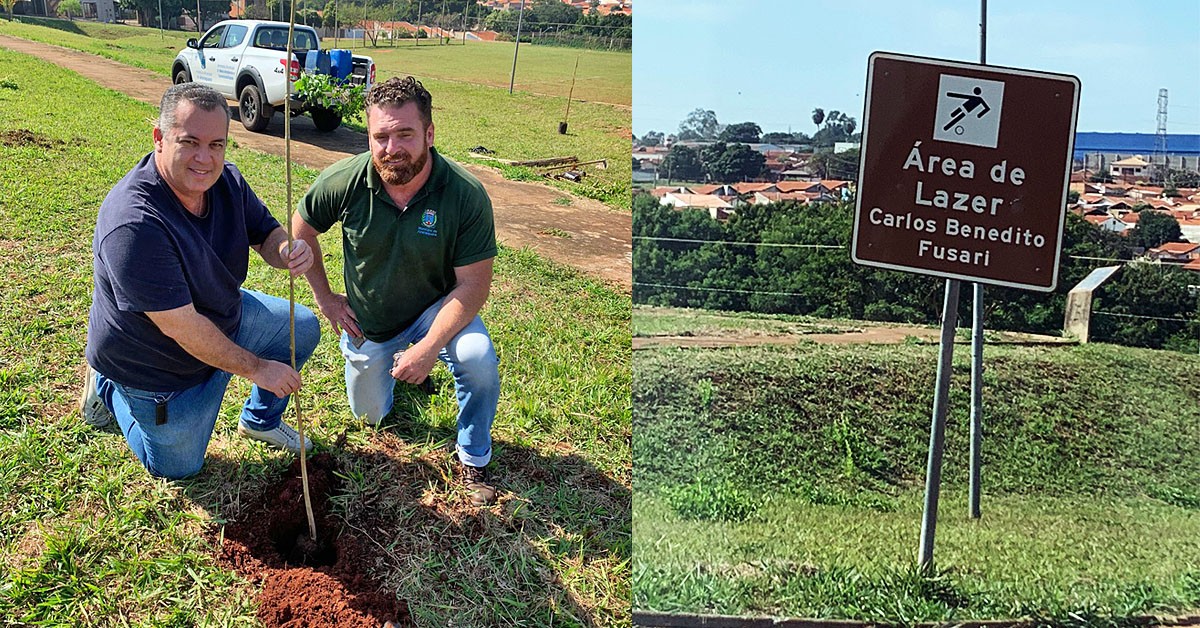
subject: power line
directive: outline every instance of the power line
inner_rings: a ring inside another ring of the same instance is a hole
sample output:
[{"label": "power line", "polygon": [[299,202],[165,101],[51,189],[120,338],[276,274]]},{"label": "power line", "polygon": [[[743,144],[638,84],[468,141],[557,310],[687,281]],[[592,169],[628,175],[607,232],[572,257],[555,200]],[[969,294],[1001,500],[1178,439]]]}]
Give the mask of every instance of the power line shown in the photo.
[{"label": "power line", "polygon": [[746,246],[778,247],[797,248],[826,249],[846,249],[844,245],[793,244],[787,243],[742,242],[734,241],[705,240],[644,236],[633,236],[633,239],[688,243],[698,243],[703,244],[707,243]]},{"label": "power line", "polygon": [[1170,321],[1192,323],[1200,322],[1195,319],[1190,319],[1171,317],[1160,317],[1120,313],[1101,311],[1093,311],[1092,315],[1103,315],[1117,317],[1154,320]]},{"label": "power line", "polygon": [[790,296],[801,297],[806,295],[799,293],[732,289],[680,286],[676,285],[636,282],[632,285],[639,286],[674,289],[716,292],[733,293],[749,294],[753,295],[757,294],[777,296]]}]

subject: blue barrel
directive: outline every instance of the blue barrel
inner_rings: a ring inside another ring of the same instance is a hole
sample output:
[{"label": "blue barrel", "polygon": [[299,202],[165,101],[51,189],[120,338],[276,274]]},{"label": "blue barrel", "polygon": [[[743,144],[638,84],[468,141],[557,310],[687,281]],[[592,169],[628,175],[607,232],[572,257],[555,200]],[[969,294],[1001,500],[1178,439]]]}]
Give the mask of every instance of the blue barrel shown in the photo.
[{"label": "blue barrel", "polygon": [[331,59],[332,75],[339,80],[344,80],[350,75],[352,67],[352,54],[350,50],[334,49],[329,52]]},{"label": "blue barrel", "polygon": [[330,56],[328,51],[318,50],[311,50],[306,53],[304,65],[305,71],[309,73],[320,74],[330,74]]}]

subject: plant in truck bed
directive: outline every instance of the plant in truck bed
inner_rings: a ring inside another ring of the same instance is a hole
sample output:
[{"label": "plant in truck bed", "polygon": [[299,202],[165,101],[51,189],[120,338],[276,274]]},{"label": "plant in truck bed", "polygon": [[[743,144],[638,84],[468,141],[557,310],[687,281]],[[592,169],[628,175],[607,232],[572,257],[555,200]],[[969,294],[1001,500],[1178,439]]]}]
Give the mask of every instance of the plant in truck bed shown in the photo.
[{"label": "plant in truck bed", "polygon": [[330,75],[305,72],[294,84],[296,98],[307,102],[311,105],[331,110],[347,118],[363,111],[365,99],[364,85],[350,85],[341,81]]}]

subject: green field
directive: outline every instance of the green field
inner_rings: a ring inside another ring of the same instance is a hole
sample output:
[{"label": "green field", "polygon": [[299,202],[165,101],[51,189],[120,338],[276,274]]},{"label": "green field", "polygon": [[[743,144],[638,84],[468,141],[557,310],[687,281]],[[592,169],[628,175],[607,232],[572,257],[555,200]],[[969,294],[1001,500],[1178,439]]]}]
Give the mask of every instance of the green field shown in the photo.
[{"label": "green field", "polygon": [[[607,169],[586,167],[587,176],[579,183],[552,181],[554,186],[601,201],[618,210],[629,211],[630,203],[631,56],[627,53],[534,46],[522,46],[514,95],[507,94],[513,48],[502,44],[480,42],[446,46],[428,45],[369,48],[364,51],[376,59],[378,80],[402,73],[418,76],[433,94],[438,148],[456,160],[495,165],[468,152],[479,145],[494,151],[497,158],[517,161],[574,155],[584,161],[607,159]],[[175,55],[194,34],[128,26],[26,18],[22,21],[0,20],[0,33],[97,54],[113,60],[168,76]],[[576,57],[581,59],[565,136],[558,134],[558,126],[566,113],[567,94]],[[505,168],[507,177],[542,180],[540,176],[527,169]]]},{"label": "green field", "polygon": [[[84,427],[74,405],[81,381],[91,282],[91,239],[97,208],[110,187],[151,148],[150,122],[156,110],[28,56],[0,49],[0,248],[7,262],[0,276],[0,615],[14,625],[145,626],[254,626],[256,587],[216,564],[212,542],[201,531],[238,514],[245,498],[278,478],[291,457],[236,436],[236,400],[246,395],[248,384],[235,378],[217,425],[205,470],[192,481],[155,481],[142,470],[117,430]],[[494,432],[503,487],[512,498],[487,511],[483,534],[464,525],[427,540],[403,572],[375,564],[363,568],[407,601],[421,626],[629,625],[630,505],[630,297],[522,250],[501,249],[491,298],[483,313],[500,353],[503,390]],[[449,374],[439,365],[433,376],[438,393],[431,397],[402,389],[396,414],[379,432],[352,421],[346,406],[340,355],[328,330],[304,372],[305,417],[318,450],[330,452],[353,481],[333,500],[348,526],[356,513],[383,506],[403,511],[416,504],[390,504],[385,497],[398,489],[363,461],[375,456],[430,461],[453,436],[456,409]],[[286,198],[282,159],[234,147],[228,154],[279,218]],[[246,286],[286,296],[287,278],[254,258]],[[383,546],[431,534],[400,525],[375,537]],[[455,498],[450,488],[437,482],[413,488],[438,504]],[[331,231],[323,240],[332,268],[341,266],[338,234]],[[317,172],[297,168],[295,194],[301,194]],[[296,299],[313,304],[305,282],[299,281]]]},{"label": "green field", "polygon": [[[1052,347],[986,346],[984,382],[985,430],[982,520],[971,521],[966,507],[969,395],[969,351],[956,351],[934,574],[924,575],[915,567],[937,347],[928,345],[823,345],[798,341],[797,345],[706,350],[669,348],[636,351],[634,362],[634,464],[635,471],[633,608],[658,611],[862,619],[895,623],[1027,617],[1052,625],[1125,625],[1138,615],[1182,613],[1200,608],[1200,387],[1194,377],[1200,357],[1101,345]],[[650,312],[635,310],[635,330],[654,329]]]}]

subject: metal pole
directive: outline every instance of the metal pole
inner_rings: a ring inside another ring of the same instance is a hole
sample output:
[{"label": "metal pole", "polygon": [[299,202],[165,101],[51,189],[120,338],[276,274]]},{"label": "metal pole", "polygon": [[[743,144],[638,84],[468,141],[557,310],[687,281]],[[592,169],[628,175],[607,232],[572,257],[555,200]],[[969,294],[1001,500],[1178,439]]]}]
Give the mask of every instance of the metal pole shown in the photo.
[{"label": "metal pole", "polygon": [[[974,283],[972,339],[971,412],[971,419],[969,485],[969,514],[972,519],[979,519],[981,515],[981,452],[983,433],[982,423],[983,419],[982,399],[983,343],[984,326],[983,315],[983,284]],[[980,64],[986,64],[986,0],[981,0],[980,45]]]},{"label": "metal pole", "polygon": [[983,373],[984,326],[983,315],[984,289],[981,284],[975,282],[974,287],[972,339],[971,410],[969,514],[975,520],[981,517],[980,499],[981,495],[981,453],[983,434],[982,377]]},{"label": "metal pole", "polygon": [[164,40],[163,31],[163,21],[162,0],[159,0],[158,5],[158,15],[160,26],[160,40]]},{"label": "metal pole", "polygon": [[940,342],[940,349],[931,426],[920,545],[920,566],[923,571],[932,570],[935,535],[940,488],[945,428],[949,397],[949,387],[952,369],[953,343],[957,321],[960,280],[946,280],[945,295]]},{"label": "metal pole", "polygon": [[414,36],[414,44],[419,46],[419,40],[420,26],[422,10],[422,3],[420,0],[418,3],[418,12],[417,21],[415,25]]},{"label": "metal pole", "polygon": [[198,33],[202,32],[202,18],[201,11],[200,0],[197,0],[197,14],[196,18],[197,26],[197,31]]},{"label": "metal pole", "polygon": [[564,113],[563,127],[562,131],[565,132],[569,116],[569,111],[573,93],[573,89],[575,82],[579,60],[579,56],[577,55],[576,63],[574,67],[571,84],[569,91],[565,114]]},{"label": "metal pole", "polygon": [[511,76],[510,79],[510,88],[509,90],[510,96],[513,92],[513,88],[515,81],[515,73],[517,61],[517,54],[519,50],[520,37],[523,18],[523,12],[525,4],[525,0],[522,0],[520,7],[516,40],[516,45],[514,49],[514,58]]}]

